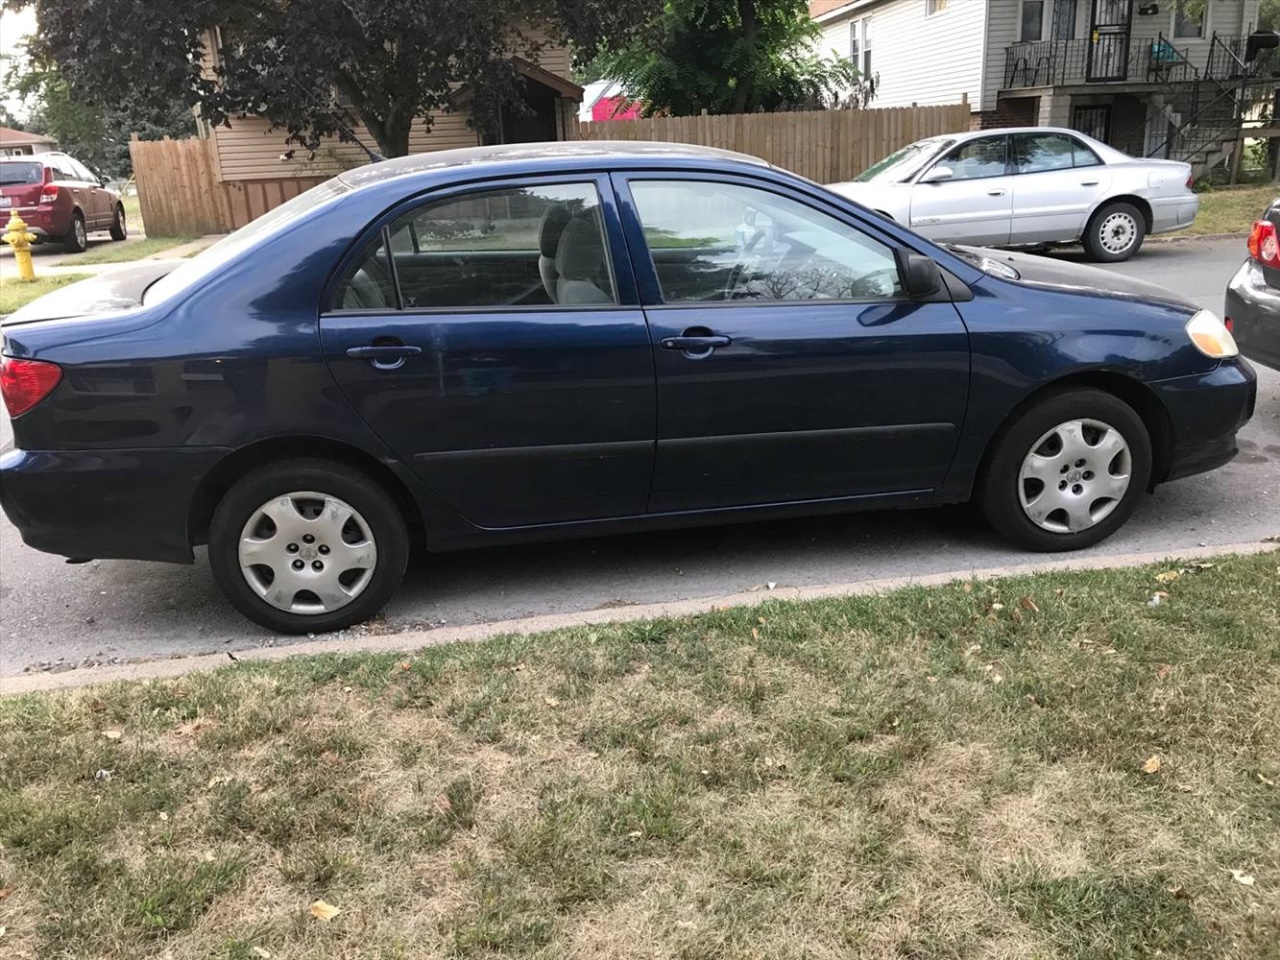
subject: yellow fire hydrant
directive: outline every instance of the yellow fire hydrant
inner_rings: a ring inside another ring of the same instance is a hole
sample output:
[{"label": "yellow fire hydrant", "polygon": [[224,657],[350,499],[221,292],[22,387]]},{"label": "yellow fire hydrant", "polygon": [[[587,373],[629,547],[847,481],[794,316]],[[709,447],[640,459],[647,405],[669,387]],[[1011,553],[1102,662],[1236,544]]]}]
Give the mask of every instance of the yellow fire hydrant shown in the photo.
[{"label": "yellow fire hydrant", "polygon": [[36,241],[37,236],[27,231],[27,225],[14,210],[11,216],[2,239],[13,249],[18,272],[18,279],[25,281],[35,281],[31,250],[32,243]]}]

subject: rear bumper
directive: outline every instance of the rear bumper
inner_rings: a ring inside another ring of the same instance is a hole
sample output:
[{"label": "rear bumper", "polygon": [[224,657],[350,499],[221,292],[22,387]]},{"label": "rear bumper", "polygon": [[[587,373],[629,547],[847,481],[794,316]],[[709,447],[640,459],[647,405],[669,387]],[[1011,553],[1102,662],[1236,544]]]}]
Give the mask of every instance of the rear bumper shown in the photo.
[{"label": "rear bumper", "polygon": [[1173,431],[1170,456],[1153,482],[1174,480],[1215,469],[1233,459],[1238,452],[1236,434],[1254,414],[1257,389],[1255,372],[1245,360],[1225,361],[1209,373],[1149,383],[1169,413]]},{"label": "rear bumper", "polygon": [[0,209],[0,214],[6,222],[11,212],[16,212],[27,225],[28,230],[42,240],[51,240],[60,238],[69,232],[70,224],[68,215],[52,208],[30,207],[21,207],[15,211],[10,208]]},{"label": "rear bumper", "polygon": [[1185,228],[1193,222],[1198,212],[1200,201],[1199,195],[1192,193],[1176,197],[1153,199],[1149,201],[1152,211],[1152,234],[1166,232]]},{"label": "rear bumper", "polygon": [[1225,316],[1233,320],[1233,334],[1243,354],[1250,359],[1280,370],[1280,290],[1268,285],[1261,268],[1253,260],[1247,260],[1231,280],[1225,295]]},{"label": "rear bumper", "polygon": [[78,558],[149,560],[188,563],[194,559],[188,531],[189,506],[202,478],[229,450],[219,448],[68,451],[11,451],[0,458],[0,506],[28,545],[44,552]]}]

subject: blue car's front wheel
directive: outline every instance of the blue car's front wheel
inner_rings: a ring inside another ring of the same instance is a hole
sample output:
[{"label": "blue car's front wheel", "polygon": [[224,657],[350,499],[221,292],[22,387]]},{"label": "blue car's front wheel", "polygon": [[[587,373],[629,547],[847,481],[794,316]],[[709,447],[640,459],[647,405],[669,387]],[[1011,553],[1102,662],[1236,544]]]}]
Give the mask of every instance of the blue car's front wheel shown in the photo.
[{"label": "blue car's front wheel", "polygon": [[1047,396],[1019,415],[997,439],[980,491],[984,512],[993,526],[1014,542],[1033,550],[1056,551],[1079,549],[1096,543],[1114,533],[1129,518],[1149,480],[1152,461],[1152,445],[1144,422],[1134,410],[1116,396],[1097,389],[1072,389]]}]

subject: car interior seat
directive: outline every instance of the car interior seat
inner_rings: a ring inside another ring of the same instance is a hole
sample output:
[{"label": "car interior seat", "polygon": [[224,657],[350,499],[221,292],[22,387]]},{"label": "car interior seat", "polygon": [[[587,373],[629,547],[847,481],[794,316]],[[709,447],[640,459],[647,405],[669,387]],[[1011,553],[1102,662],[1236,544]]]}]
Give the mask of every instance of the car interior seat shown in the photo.
[{"label": "car interior seat", "polygon": [[555,300],[562,304],[613,303],[614,297],[598,285],[605,259],[600,226],[595,217],[580,217],[574,219],[566,226],[558,244],[555,264],[558,275]]},{"label": "car interior seat", "polygon": [[544,288],[548,296],[553,303],[557,301],[557,284],[558,274],[556,266],[556,258],[560,240],[572,217],[567,207],[561,203],[547,210],[542,217],[539,229],[539,255],[538,266]]}]

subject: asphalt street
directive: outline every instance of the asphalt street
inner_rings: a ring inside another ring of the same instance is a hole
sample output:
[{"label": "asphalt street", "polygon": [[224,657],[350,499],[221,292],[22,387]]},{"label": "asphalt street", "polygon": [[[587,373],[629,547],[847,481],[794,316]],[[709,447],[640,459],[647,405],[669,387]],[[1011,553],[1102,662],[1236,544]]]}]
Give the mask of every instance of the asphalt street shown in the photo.
[{"label": "asphalt street", "polygon": [[[767,584],[801,586],[1032,563],[1038,558],[1018,551],[990,531],[965,508],[948,508],[742,525],[417,557],[377,631],[497,621],[526,616],[768,589]],[[27,548],[8,521],[0,517],[0,676],[30,670],[81,668],[119,659],[162,658],[288,643],[244,621],[218,594],[202,551],[194,567],[100,560],[77,566]],[[1259,367],[1260,396],[1256,416],[1241,434],[1242,455],[1225,469],[1160,487],[1119,534],[1087,553],[1090,557],[1159,550],[1175,556],[1181,549],[1260,540],[1280,534],[1280,373]],[[1151,244],[1129,263],[1106,268],[1153,282],[1221,312],[1225,285],[1244,257],[1242,239]],[[0,417],[0,446],[10,440],[9,424]]]}]

